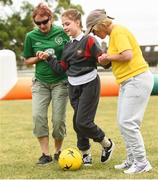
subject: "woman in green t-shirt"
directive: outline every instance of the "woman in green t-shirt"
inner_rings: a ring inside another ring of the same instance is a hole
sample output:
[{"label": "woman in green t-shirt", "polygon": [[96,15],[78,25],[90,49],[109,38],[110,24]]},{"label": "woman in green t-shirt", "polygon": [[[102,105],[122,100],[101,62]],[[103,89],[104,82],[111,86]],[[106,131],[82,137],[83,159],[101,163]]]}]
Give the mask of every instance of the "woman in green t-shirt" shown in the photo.
[{"label": "woman in green t-shirt", "polygon": [[52,107],[52,136],[54,140],[55,151],[54,158],[57,161],[61,150],[61,148],[66,131],[65,118],[66,106],[68,98],[67,83],[67,78],[66,74],[60,75],[54,72],[51,68],[45,61],[38,59],[36,53],[40,51],[55,51],[55,55],[60,59],[63,48],[65,44],[69,41],[69,37],[65,34],[62,28],[53,24],[53,15],[51,11],[46,4],[40,3],[34,10],[32,16],[34,22],[36,26],[33,30],[27,33],[25,38],[23,55],[25,59],[25,65],[31,65],[35,64],[35,75],[32,82],[32,103],[33,125],[33,133],[37,138],[39,142],[41,149],[42,155],[37,163],[41,165],[45,165],[52,162],[52,158],[49,151],[49,138],[48,115],[48,109],[50,102]]}]

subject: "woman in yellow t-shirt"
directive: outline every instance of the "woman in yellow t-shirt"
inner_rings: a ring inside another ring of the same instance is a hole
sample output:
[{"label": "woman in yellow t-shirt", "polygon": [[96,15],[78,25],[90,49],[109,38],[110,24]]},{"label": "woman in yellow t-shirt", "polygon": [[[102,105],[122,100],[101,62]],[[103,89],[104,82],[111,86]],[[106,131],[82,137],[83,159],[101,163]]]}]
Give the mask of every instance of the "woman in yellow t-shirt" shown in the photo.
[{"label": "woman in yellow t-shirt", "polygon": [[102,39],[109,35],[109,45],[107,53],[105,53],[98,57],[98,61],[103,65],[108,64],[110,61],[112,64],[112,71],[116,78],[116,81],[120,84],[120,88],[118,100],[118,122],[121,133],[124,139],[126,145],[127,155],[127,159],[121,164],[115,165],[115,169],[124,169],[124,173],[129,174],[139,173],[144,172],[151,171],[152,167],[146,157],[146,152],[144,144],[143,138],[140,131],[140,125],[142,121],[145,109],[147,105],[153,86],[153,77],[146,62],[143,57],[139,46],[135,38],[131,32],[126,28],[120,25],[114,24],[112,21],[113,18],[109,17],[103,9],[98,9],[90,12],[87,18],[86,23],[87,29],[86,34],[89,34],[91,32]]}]

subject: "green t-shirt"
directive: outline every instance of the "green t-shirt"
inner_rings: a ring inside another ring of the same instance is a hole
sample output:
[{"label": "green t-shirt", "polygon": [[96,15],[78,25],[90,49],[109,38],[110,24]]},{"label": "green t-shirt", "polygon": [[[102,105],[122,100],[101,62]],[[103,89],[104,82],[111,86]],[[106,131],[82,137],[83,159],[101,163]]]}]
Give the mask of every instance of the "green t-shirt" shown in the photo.
[{"label": "green t-shirt", "polygon": [[[37,28],[30,32],[26,34],[24,45],[24,47],[23,56],[26,58],[33,57],[35,56],[37,51],[44,51],[48,49],[52,49],[52,47],[55,51],[55,55],[56,55],[58,60],[60,60],[64,46],[69,40],[69,37],[68,37],[60,26],[53,25],[50,31],[46,34],[42,32],[38,29]],[[38,61],[40,62],[37,62],[35,70],[35,77],[39,80],[43,82],[51,84],[51,83],[55,83],[59,82],[59,81],[67,78],[66,74],[60,75],[53,71],[47,62],[43,61]]]}]

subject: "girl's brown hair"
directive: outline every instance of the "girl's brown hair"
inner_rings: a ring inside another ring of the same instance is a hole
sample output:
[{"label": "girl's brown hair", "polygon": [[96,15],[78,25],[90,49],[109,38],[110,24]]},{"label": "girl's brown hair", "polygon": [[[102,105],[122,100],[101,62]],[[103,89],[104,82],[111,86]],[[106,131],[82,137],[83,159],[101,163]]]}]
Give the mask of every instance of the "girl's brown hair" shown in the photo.
[{"label": "girl's brown hair", "polygon": [[32,14],[32,18],[35,19],[36,15],[40,15],[42,18],[42,16],[46,16],[50,18],[51,20],[53,16],[53,15],[52,11],[50,9],[46,4],[42,3],[40,3],[34,10]]},{"label": "girl's brown hair", "polygon": [[80,25],[81,29],[83,26],[82,25],[81,14],[78,10],[74,9],[69,9],[65,11],[64,11],[61,16],[62,17],[66,17],[71,20],[74,21],[80,20],[78,21],[80,21]]}]

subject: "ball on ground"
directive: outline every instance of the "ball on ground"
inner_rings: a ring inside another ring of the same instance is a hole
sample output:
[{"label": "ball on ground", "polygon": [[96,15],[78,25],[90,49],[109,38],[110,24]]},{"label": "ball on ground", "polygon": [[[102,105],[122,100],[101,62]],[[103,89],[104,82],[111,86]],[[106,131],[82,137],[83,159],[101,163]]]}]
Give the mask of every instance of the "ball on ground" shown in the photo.
[{"label": "ball on ground", "polygon": [[76,170],[80,168],[82,164],[82,157],[80,153],[77,149],[73,148],[68,148],[64,150],[63,150],[60,155],[59,158],[58,163],[61,169],[66,170]]}]

